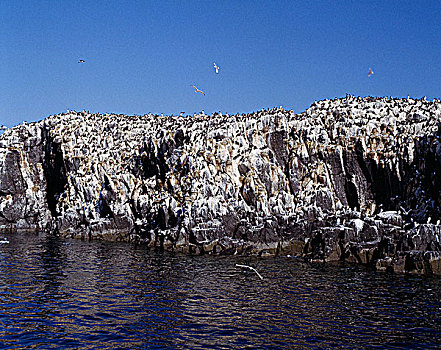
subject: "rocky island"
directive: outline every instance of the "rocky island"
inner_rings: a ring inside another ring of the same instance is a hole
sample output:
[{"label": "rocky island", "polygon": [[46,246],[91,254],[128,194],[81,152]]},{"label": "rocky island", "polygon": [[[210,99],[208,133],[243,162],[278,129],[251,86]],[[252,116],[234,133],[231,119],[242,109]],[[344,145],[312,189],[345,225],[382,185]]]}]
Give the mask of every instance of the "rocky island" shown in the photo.
[{"label": "rocky island", "polygon": [[347,97],[315,102],[305,112],[298,114],[278,107],[244,115],[223,114],[184,116],[94,114],[70,111],[31,123],[24,123],[7,130],[0,136],[0,230],[42,231],[71,238],[136,241],[158,249],[197,254],[222,254],[291,255],[310,261],[344,261],[368,265],[380,270],[441,275],[441,100]]}]

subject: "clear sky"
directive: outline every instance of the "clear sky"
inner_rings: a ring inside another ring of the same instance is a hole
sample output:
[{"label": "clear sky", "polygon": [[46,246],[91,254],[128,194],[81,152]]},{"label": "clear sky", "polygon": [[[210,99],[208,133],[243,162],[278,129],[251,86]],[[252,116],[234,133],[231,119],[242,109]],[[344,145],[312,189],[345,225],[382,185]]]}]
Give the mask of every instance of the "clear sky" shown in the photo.
[{"label": "clear sky", "polygon": [[[148,112],[170,114],[204,112],[244,113],[277,106],[302,112],[316,99],[342,97],[346,94],[403,97],[441,98],[441,0],[335,0],[247,1],[243,0],[221,1],[150,1],[0,0],[0,123],[10,127],[24,121],[34,121],[70,109],[104,113],[144,114]],[[190,84],[194,84],[207,94],[195,93]],[[219,75],[214,72],[213,61],[220,67]],[[375,74],[368,78],[369,66]],[[86,63],[76,63],[83,58]]]}]

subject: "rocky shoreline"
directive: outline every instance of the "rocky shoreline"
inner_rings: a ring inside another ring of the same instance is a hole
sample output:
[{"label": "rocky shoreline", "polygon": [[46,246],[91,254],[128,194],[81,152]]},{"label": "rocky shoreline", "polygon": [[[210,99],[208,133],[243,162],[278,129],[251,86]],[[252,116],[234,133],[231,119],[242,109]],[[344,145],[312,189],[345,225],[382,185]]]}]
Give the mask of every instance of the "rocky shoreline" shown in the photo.
[{"label": "rocky shoreline", "polygon": [[291,255],[310,261],[345,261],[372,266],[379,270],[441,275],[441,101],[347,96],[343,98],[316,102],[301,115],[279,108],[243,115],[210,115],[178,116],[94,114],[73,111],[52,116],[38,122],[21,124],[0,134],[0,230],[43,231],[72,238],[117,240],[143,242],[153,248],[195,254],[226,254]]}]

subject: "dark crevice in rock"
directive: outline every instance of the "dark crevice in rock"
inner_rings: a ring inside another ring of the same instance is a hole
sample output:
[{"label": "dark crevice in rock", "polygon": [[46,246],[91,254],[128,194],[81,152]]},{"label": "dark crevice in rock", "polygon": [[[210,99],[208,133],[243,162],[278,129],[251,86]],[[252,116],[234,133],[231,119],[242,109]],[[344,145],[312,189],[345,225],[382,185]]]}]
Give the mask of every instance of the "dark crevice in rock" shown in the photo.
[{"label": "dark crevice in rock", "polygon": [[111,187],[110,182],[107,176],[105,176],[101,186],[101,189],[97,205],[97,210],[101,218],[109,218],[114,219],[113,211],[112,210],[110,204],[115,200],[116,196]]},{"label": "dark crevice in rock", "polygon": [[11,150],[6,157],[5,162],[5,168],[7,170],[0,184],[0,189],[3,193],[15,195],[23,195],[25,190],[25,186],[22,174],[22,170],[20,166],[20,153],[16,150]]},{"label": "dark crevice in rock", "polygon": [[429,217],[435,222],[441,218],[441,181],[439,181],[441,174],[441,155],[438,148],[438,140],[433,136],[429,135],[420,139],[415,146],[415,157],[414,161],[411,165],[412,171],[408,170],[412,175],[407,178],[407,187],[406,191],[408,195],[407,199],[411,208],[418,208],[412,212],[413,219],[420,223],[425,223]]},{"label": "dark crevice in rock", "polygon": [[190,138],[188,134],[186,136],[181,128],[175,133],[174,138],[176,148],[178,148],[182,146],[190,141]]},{"label": "dark crevice in rock", "polygon": [[63,157],[63,154],[60,143],[56,143],[50,135],[45,125],[42,129],[42,134],[44,141],[44,158],[43,165],[44,175],[46,179],[47,186],[46,197],[48,207],[53,217],[59,216],[56,209],[59,197],[64,191],[68,183],[67,180],[66,170]]},{"label": "dark crevice in rock", "polygon": [[158,180],[158,186],[166,183],[166,176],[168,171],[170,170],[167,164],[166,160],[169,148],[169,146],[165,142],[161,143],[156,149],[153,140],[148,142],[144,142],[143,146],[139,150],[139,156],[134,156],[132,160],[132,167],[131,171],[135,176],[147,179],[156,176]]},{"label": "dark crevice in rock", "polygon": [[360,207],[359,202],[358,196],[357,189],[355,185],[351,180],[347,180],[345,183],[345,191],[348,204],[350,208],[359,210]]},{"label": "dark crevice in rock", "polygon": [[364,179],[360,174],[361,170],[357,161],[357,157],[355,153],[351,150],[344,150],[343,155],[344,164],[344,168],[346,175],[344,183],[344,190],[349,208],[353,209],[360,210],[360,200],[357,185],[360,186],[362,185],[356,182],[359,179]]},{"label": "dark crevice in rock", "polygon": [[286,134],[284,131],[278,131],[270,134],[269,137],[270,142],[269,143],[270,148],[271,148],[275,155],[275,157],[279,166],[283,166],[286,164],[288,156],[287,153],[285,142]]},{"label": "dark crevice in rock", "polygon": [[157,165],[157,161],[155,156],[154,147],[152,142],[147,142],[149,143],[144,142],[143,146],[139,149],[140,156],[135,156],[133,160],[134,165],[132,171],[133,174],[138,177],[139,176],[143,178],[150,178],[159,174],[159,170]]},{"label": "dark crevice in rock", "polygon": [[107,200],[101,193],[98,201],[97,210],[99,214],[100,218],[113,218],[113,213]]}]

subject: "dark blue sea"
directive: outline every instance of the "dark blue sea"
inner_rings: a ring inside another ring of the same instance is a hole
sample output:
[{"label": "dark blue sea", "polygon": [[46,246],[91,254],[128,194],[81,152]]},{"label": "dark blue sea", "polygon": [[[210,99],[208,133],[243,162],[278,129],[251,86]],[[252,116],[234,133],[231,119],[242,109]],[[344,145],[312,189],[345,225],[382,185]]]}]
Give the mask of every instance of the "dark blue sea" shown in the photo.
[{"label": "dark blue sea", "polygon": [[[302,263],[292,258],[269,258],[190,256],[154,252],[144,247],[125,243],[87,242],[19,233],[5,235],[10,244],[0,244],[0,348],[11,349],[33,348],[112,349],[362,349],[439,349],[441,345],[441,278],[381,273],[358,266]],[[262,281],[252,269],[236,267],[236,263],[252,266],[263,276]]]}]

